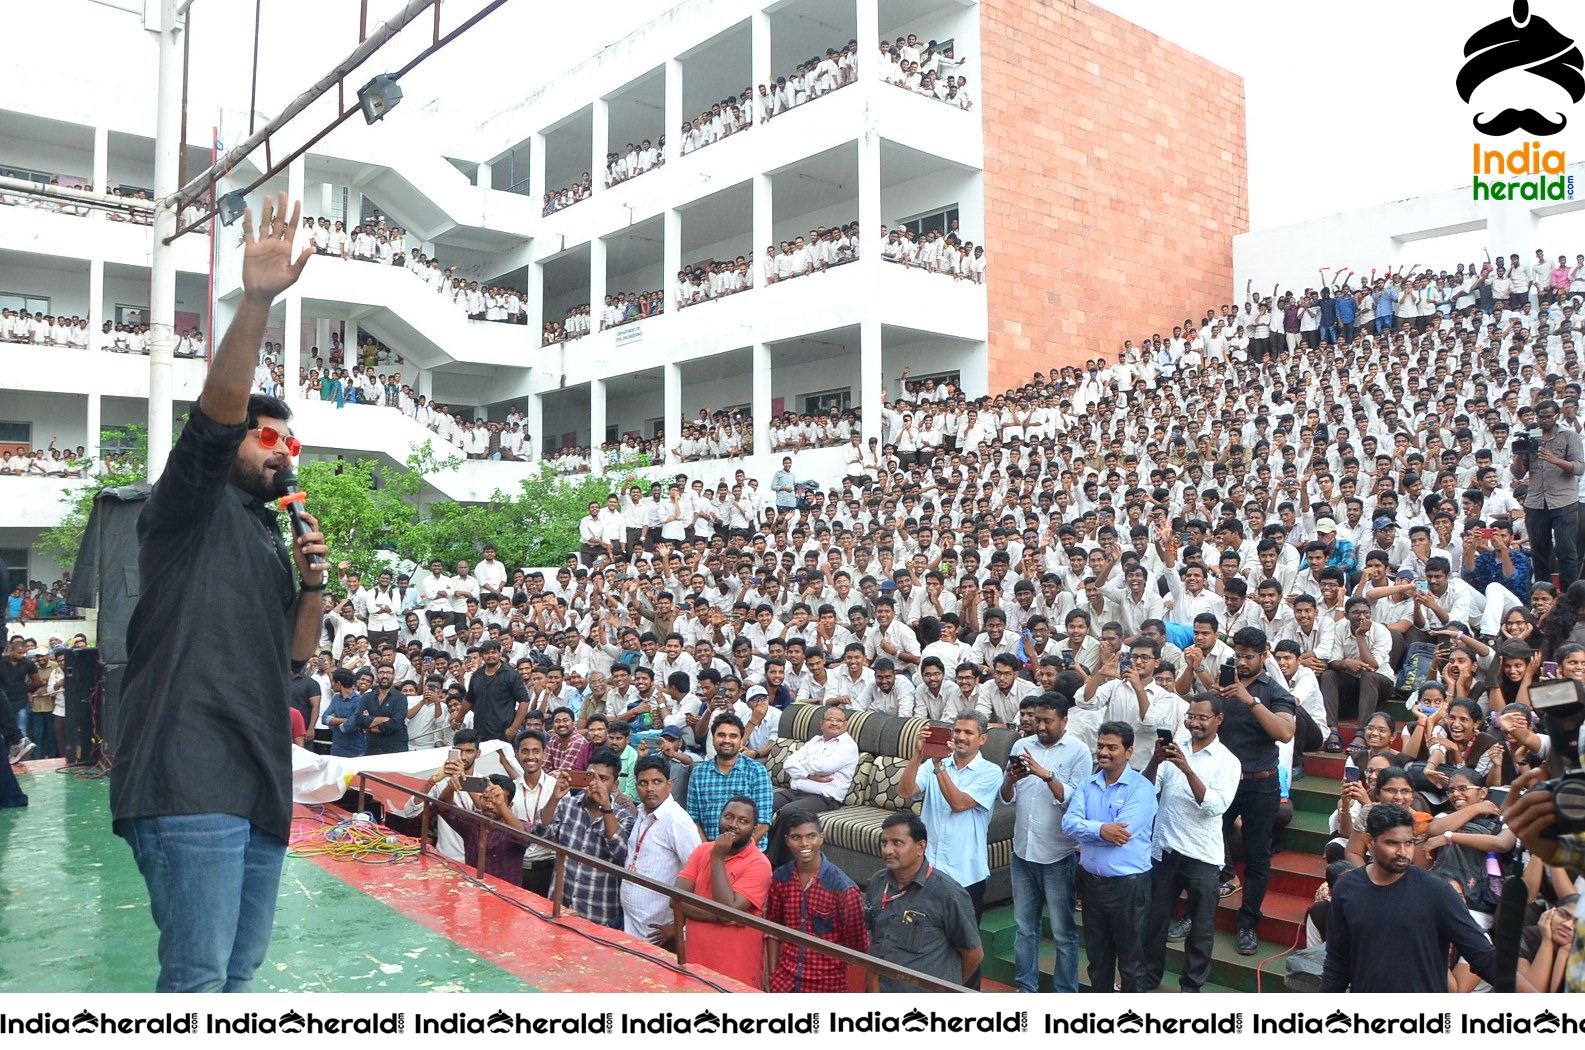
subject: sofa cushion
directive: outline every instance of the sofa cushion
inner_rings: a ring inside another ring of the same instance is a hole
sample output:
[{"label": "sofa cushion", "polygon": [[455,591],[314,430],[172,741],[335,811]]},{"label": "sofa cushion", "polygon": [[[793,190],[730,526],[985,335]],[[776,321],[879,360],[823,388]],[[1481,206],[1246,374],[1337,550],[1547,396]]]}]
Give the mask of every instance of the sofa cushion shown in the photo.
[{"label": "sofa cushion", "polygon": [[778,724],[778,737],[800,743],[804,742],[819,733],[819,716],[823,709],[823,705],[799,702],[790,705],[784,709]]},{"label": "sofa cushion", "polygon": [[858,743],[861,750],[877,755],[886,755],[906,758],[911,756],[915,748],[915,739],[920,729],[928,722],[924,719],[884,715],[865,711],[862,723],[856,727],[850,727],[850,732]]},{"label": "sofa cushion", "polygon": [[789,779],[785,772],[785,766],[788,758],[801,744],[797,741],[785,738],[779,738],[774,743],[764,762],[774,787],[788,787]]},{"label": "sofa cushion", "polygon": [[871,793],[871,783],[875,774],[875,756],[861,752],[850,786],[843,803],[844,807],[863,806]]},{"label": "sofa cushion", "polygon": [[819,815],[819,821],[826,840],[829,845],[869,857],[879,857],[882,822],[892,814],[887,811],[871,807],[842,807]]},{"label": "sofa cushion", "polygon": [[866,789],[858,803],[888,812],[914,811],[915,801],[900,795],[900,786],[909,761],[895,756],[879,755],[872,758]]}]

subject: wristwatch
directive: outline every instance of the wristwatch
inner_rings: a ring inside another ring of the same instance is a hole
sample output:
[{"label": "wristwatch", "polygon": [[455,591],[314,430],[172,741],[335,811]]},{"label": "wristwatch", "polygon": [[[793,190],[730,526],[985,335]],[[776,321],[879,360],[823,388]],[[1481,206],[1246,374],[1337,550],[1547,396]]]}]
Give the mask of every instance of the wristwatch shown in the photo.
[{"label": "wristwatch", "polygon": [[612,815],[616,812],[614,807],[599,807],[599,813],[606,815]]},{"label": "wristwatch", "polygon": [[1446,846],[1453,846],[1453,840],[1454,832],[1450,830],[1445,832],[1444,833],[1444,842]]},{"label": "wristwatch", "polygon": [[1042,779],[1043,783],[1049,785],[1055,778],[1053,772],[1048,772]]}]

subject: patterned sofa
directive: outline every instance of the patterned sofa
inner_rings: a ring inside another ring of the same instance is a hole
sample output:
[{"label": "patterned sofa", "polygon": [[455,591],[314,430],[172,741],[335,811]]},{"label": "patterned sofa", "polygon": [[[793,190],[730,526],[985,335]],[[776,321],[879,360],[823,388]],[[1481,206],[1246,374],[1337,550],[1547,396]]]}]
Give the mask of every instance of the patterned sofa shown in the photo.
[{"label": "patterned sofa", "polygon": [[[897,717],[868,712],[852,712],[848,729],[860,749],[860,762],[843,807],[819,816],[825,839],[825,855],[862,886],[883,866],[879,854],[881,824],[889,814],[906,810],[919,813],[920,803],[901,798],[897,791],[909,758],[914,754],[918,730],[929,723],[927,719]],[[784,770],[786,759],[801,744],[818,734],[820,706],[797,702],[783,711],[778,728],[780,738],[765,761],[776,788],[789,786]],[[998,803],[993,811],[989,832],[989,862],[991,870],[985,898],[987,904],[1011,900],[1010,866],[1012,853],[1013,807]],[[1010,729],[992,729],[981,755],[1002,768],[1016,736]]]}]

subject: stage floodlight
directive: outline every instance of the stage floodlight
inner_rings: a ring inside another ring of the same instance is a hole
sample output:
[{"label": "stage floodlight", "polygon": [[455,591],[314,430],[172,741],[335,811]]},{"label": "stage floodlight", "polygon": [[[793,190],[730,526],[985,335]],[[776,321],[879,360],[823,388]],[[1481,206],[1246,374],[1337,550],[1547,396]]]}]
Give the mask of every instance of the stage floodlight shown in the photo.
[{"label": "stage floodlight", "polygon": [[399,104],[404,96],[393,75],[387,73],[376,76],[358,92],[358,99],[367,123],[372,124],[384,118],[388,112]]},{"label": "stage floodlight", "polygon": [[218,214],[223,225],[229,226],[235,223],[243,214],[247,206],[245,195],[239,190],[222,195],[218,200],[217,205]]}]

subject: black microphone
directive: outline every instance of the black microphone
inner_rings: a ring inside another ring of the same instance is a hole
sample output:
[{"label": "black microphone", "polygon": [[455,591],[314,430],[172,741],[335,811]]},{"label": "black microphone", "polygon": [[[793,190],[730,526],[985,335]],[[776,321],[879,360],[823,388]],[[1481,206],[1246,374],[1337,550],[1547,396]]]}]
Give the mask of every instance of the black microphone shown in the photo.
[{"label": "black microphone", "polygon": [[1517,964],[1520,952],[1521,938],[1528,895],[1527,888],[1521,877],[1513,876],[1503,881],[1493,937],[1494,951],[1494,977],[1491,983],[1493,992],[1513,992],[1516,988]]},{"label": "black microphone", "polygon": [[[314,530],[302,515],[306,496],[301,490],[297,478],[290,469],[277,471],[275,478],[276,487],[279,493],[278,504],[289,513],[294,536],[299,539]],[[328,562],[322,561],[319,555],[310,555],[309,568],[316,570],[328,570]]]}]

